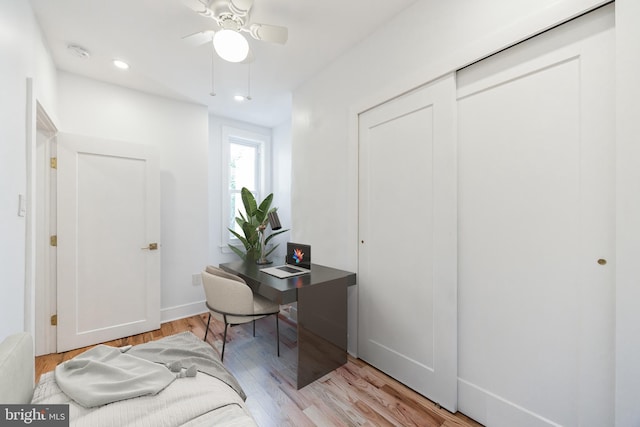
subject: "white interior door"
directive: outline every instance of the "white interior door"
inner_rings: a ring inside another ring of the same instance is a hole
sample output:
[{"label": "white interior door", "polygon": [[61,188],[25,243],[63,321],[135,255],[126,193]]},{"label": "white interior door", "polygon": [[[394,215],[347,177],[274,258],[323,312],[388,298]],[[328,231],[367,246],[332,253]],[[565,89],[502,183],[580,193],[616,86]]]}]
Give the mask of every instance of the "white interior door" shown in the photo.
[{"label": "white interior door", "polygon": [[451,75],[361,114],[359,121],[359,261],[358,356],[450,410],[455,412],[457,399],[456,268],[456,175],[455,142],[455,78]]},{"label": "white interior door", "polygon": [[58,163],[57,174],[58,268],[57,287],[58,328],[57,339],[59,352],[160,328],[160,251],[150,248],[150,243],[160,244],[159,171],[157,161],[150,146],[94,139],[75,135],[58,134]]},{"label": "white interior door", "polygon": [[50,235],[56,235],[56,211],[55,207],[56,195],[56,178],[55,169],[51,168],[51,158],[56,158],[55,134],[57,130],[49,128],[41,129],[38,121],[38,131],[36,135],[36,193],[37,201],[35,205],[36,225],[35,282],[36,286],[35,307],[35,316],[36,324],[34,341],[36,356],[57,352],[56,328],[51,321],[51,316],[56,313],[56,248],[51,246]]},{"label": "white interior door", "polygon": [[459,409],[485,425],[542,426],[604,426],[613,423],[614,371],[614,213],[615,201],[614,172],[615,139],[614,128],[614,15],[612,6],[599,10],[458,72],[459,171]]}]

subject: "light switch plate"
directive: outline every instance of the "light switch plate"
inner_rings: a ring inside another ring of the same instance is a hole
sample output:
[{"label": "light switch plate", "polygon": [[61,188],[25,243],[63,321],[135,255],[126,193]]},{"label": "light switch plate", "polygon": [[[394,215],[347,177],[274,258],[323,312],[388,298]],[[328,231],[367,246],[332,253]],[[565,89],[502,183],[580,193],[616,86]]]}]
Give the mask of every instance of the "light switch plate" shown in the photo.
[{"label": "light switch plate", "polygon": [[25,217],[26,213],[26,202],[25,198],[23,194],[19,194],[18,197],[18,216],[23,217]]}]

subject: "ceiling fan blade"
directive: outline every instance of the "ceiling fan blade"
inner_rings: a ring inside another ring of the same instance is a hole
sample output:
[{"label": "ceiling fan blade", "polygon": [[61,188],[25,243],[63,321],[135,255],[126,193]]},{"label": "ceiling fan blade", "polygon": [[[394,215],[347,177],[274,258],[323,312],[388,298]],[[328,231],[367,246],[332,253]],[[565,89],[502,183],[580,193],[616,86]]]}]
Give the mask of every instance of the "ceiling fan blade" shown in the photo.
[{"label": "ceiling fan blade", "polygon": [[245,16],[253,6],[254,0],[229,0],[229,9],[234,13],[238,15]]},{"label": "ceiling fan blade", "polygon": [[288,37],[288,29],[285,27],[263,24],[254,23],[249,26],[249,31],[252,37],[258,40],[266,41],[275,43],[286,44]]},{"label": "ceiling fan blade", "polygon": [[215,32],[214,30],[205,30],[187,35],[181,38],[190,45],[195,46],[200,46],[204,44],[209,43],[212,41],[213,36]]},{"label": "ceiling fan blade", "polygon": [[203,16],[210,17],[213,15],[209,7],[210,1],[208,0],[182,0],[182,3],[187,7],[198,13]]}]

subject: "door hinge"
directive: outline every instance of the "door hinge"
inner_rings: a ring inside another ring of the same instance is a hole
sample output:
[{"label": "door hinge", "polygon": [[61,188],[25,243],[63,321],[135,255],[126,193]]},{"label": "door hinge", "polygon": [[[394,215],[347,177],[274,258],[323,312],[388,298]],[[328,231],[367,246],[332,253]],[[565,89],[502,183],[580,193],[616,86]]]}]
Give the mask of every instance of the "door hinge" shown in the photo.
[{"label": "door hinge", "polygon": [[51,315],[50,322],[52,326],[57,326],[58,318],[57,314]]},{"label": "door hinge", "polygon": [[50,158],[50,167],[53,169],[57,169],[57,157],[54,157]]},{"label": "door hinge", "polygon": [[56,247],[57,245],[57,235],[54,235],[50,236],[50,246]]}]

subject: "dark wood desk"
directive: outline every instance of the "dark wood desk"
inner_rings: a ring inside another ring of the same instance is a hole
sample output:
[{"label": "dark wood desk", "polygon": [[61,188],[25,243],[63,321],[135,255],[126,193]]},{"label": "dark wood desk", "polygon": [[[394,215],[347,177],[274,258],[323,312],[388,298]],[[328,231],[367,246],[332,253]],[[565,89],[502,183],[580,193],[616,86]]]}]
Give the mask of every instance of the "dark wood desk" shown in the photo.
[{"label": "dark wood desk", "polygon": [[356,284],[356,274],[312,263],[311,273],[284,279],[280,279],[259,271],[266,266],[259,266],[252,262],[238,261],[219,265],[222,269],[243,278],[254,292],[281,304],[297,302],[297,363],[297,388],[300,389],[347,362],[347,287]]}]

